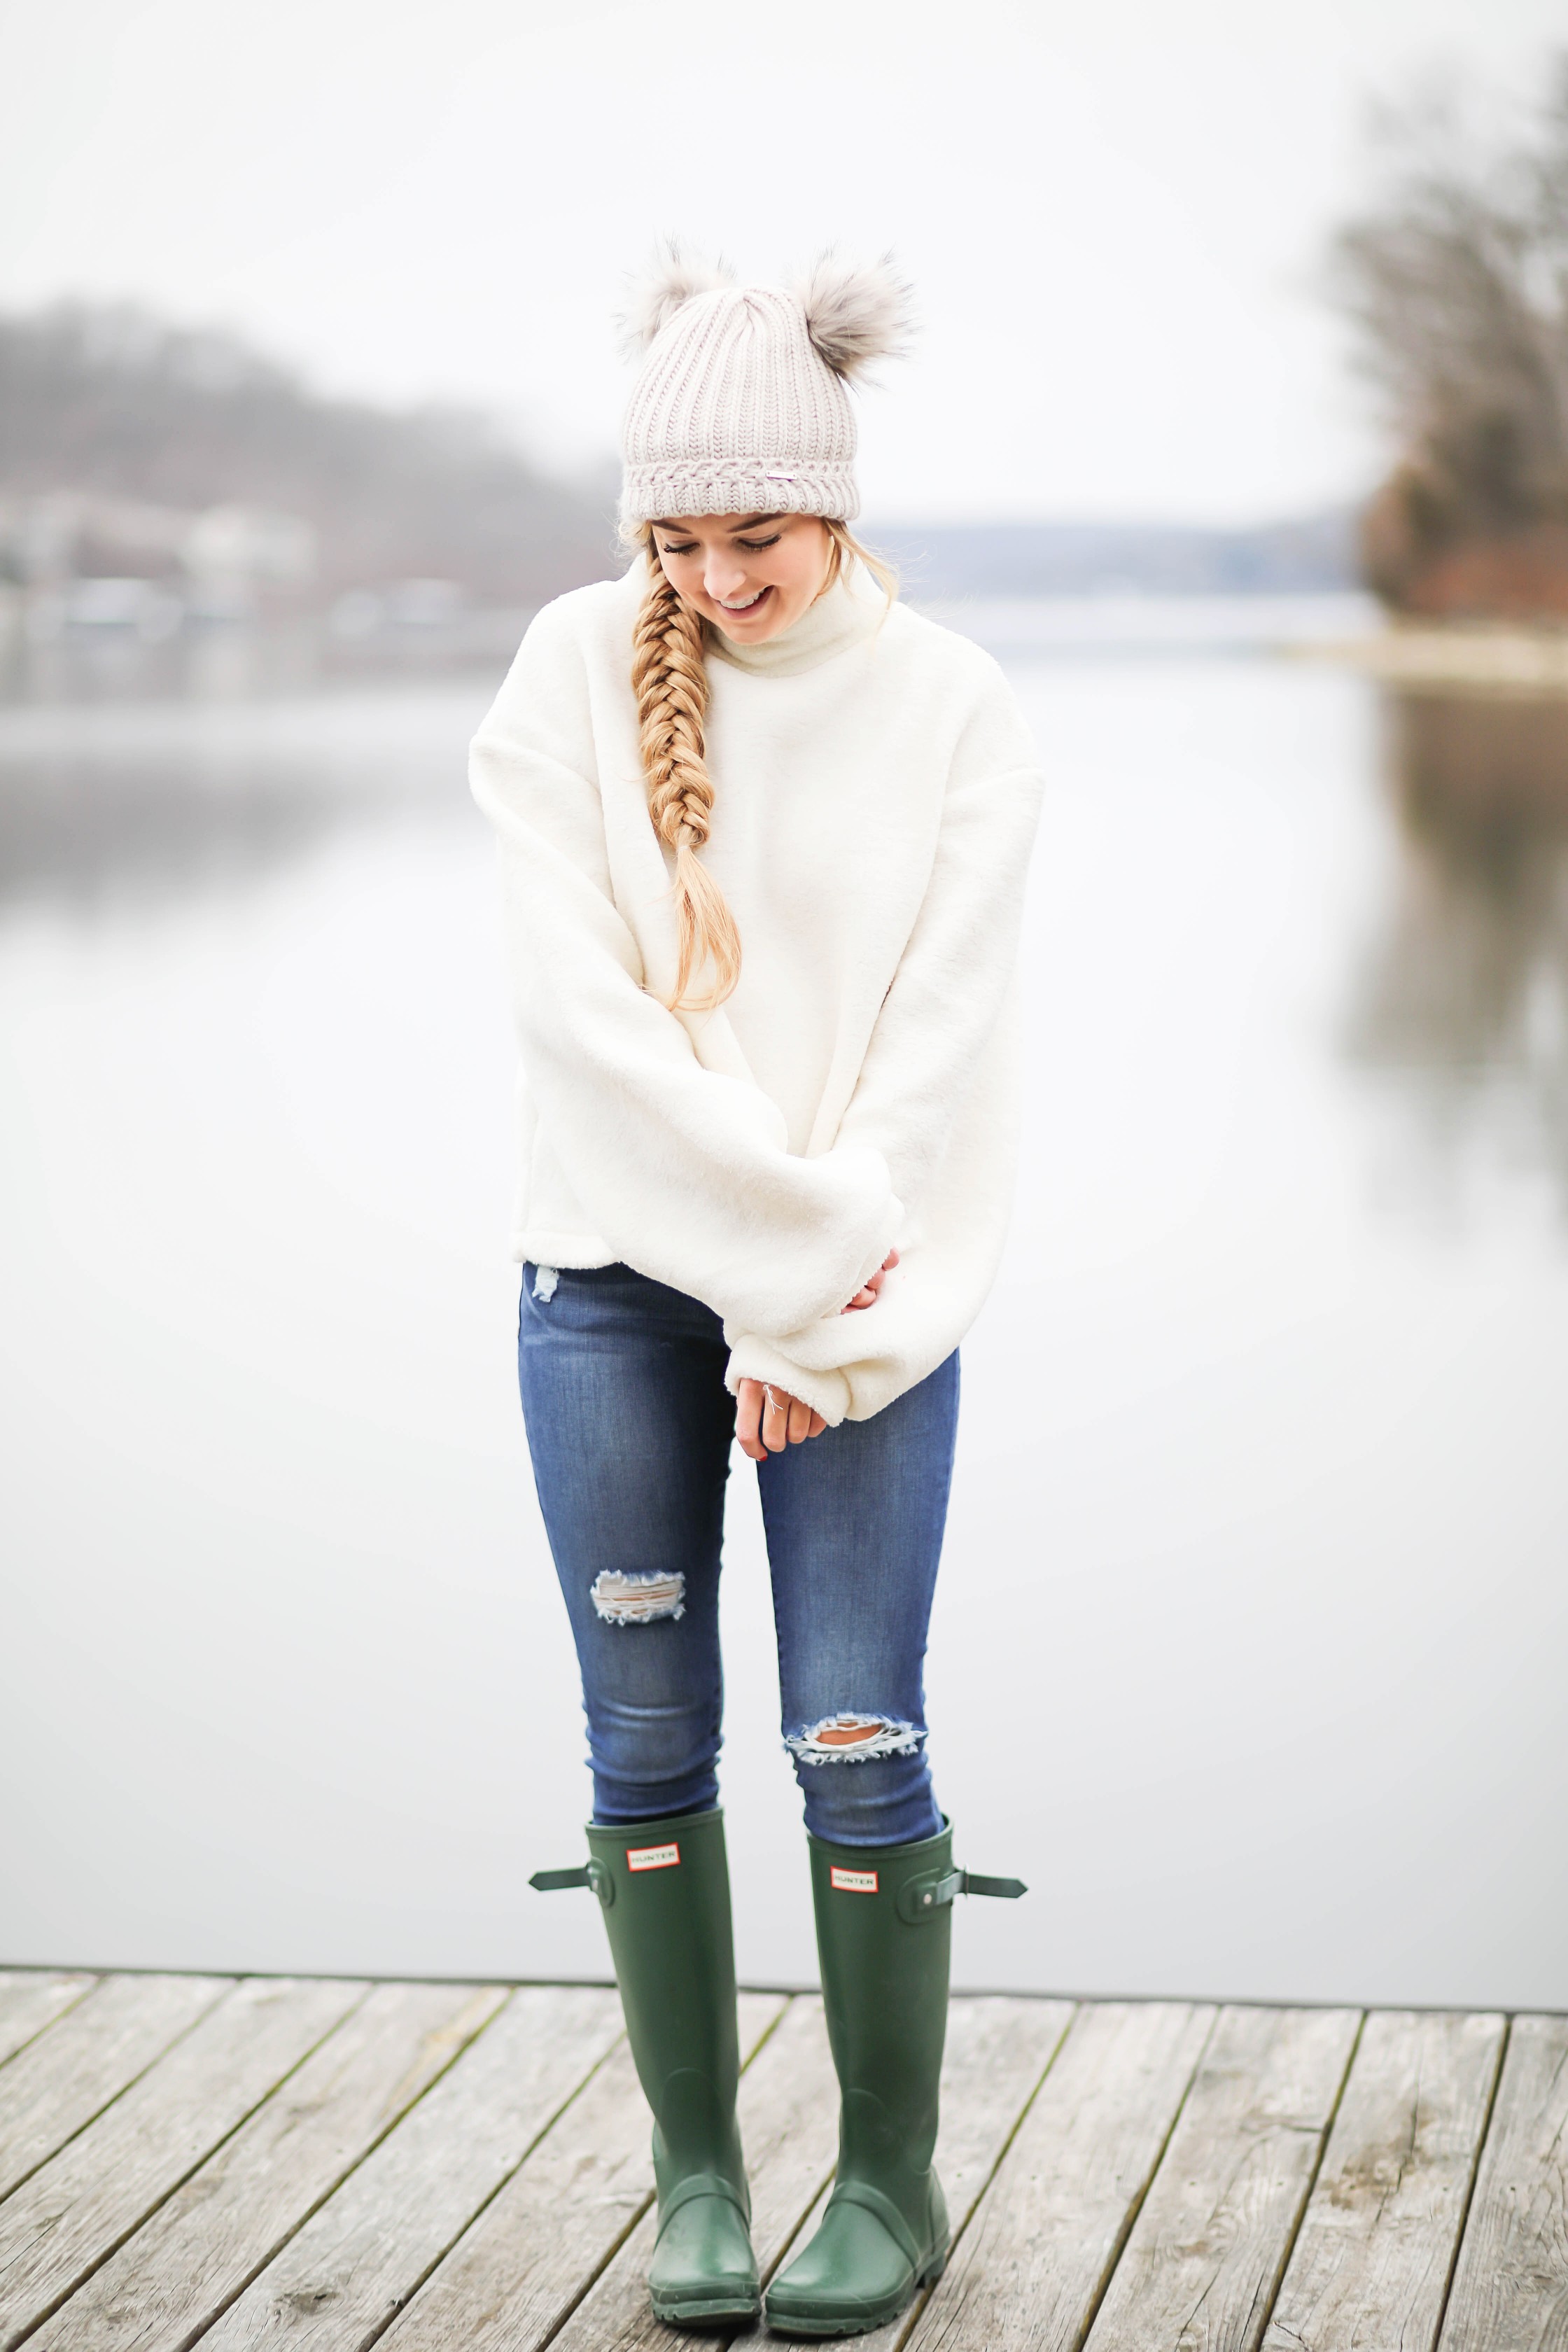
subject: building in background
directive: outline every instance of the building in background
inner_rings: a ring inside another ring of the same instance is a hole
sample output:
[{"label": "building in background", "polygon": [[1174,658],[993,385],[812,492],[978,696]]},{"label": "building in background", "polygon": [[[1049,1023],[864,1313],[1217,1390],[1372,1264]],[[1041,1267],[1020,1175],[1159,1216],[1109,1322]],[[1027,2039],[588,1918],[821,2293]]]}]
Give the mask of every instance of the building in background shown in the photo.
[{"label": "building in background", "polygon": [[615,560],[607,499],[543,476],[484,418],[443,409],[402,413],[321,397],[235,339],[176,329],[126,309],[69,305],[0,322],[0,574],[11,614],[39,634],[75,624],[131,625],[153,635],[189,621],[242,621],[342,606],[412,622],[466,604],[525,608],[606,572]]}]

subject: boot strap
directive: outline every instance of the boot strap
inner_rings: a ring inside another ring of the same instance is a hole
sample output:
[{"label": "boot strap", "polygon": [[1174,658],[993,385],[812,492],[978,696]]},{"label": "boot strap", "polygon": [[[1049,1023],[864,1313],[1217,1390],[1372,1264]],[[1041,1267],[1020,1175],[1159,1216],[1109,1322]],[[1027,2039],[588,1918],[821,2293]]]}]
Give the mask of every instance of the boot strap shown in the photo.
[{"label": "boot strap", "polygon": [[900,2210],[886,2194],[870,2184],[851,2179],[836,2183],[828,2204],[854,2204],[872,2213],[886,2229],[918,2276],[929,2258],[930,2248],[921,2248]]},{"label": "boot strap", "polygon": [[604,1864],[595,1859],[572,1869],[544,1870],[534,1873],[529,1879],[529,1885],[538,1891],[560,1891],[591,1886],[595,1893],[603,1908],[607,1910],[615,1902],[615,1886],[613,1875]]},{"label": "boot strap", "polygon": [[686,2176],[660,2200],[658,2234],[661,2234],[671,2217],[685,2205],[701,2197],[719,2196],[735,2206],[749,2227],[750,2221],[749,2200],[724,2176],[716,2173],[701,2172]]},{"label": "boot strap", "polygon": [[932,1915],[938,1908],[951,1905],[959,1894],[1014,1899],[1023,1896],[1027,1891],[1024,1882],[1015,1878],[988,1876],[961,1869],[932,1873],[907,1881],[900,1891],[897,1903],[898,1913],[906,1922],[916,1923]]}]

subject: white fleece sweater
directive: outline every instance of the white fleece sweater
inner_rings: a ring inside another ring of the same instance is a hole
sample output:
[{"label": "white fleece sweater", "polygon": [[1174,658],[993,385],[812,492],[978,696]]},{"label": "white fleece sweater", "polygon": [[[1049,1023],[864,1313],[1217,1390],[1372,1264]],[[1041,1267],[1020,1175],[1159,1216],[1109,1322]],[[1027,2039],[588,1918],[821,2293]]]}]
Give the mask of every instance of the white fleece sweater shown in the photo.
[{"label": "white fleece sweater", "polygon": [[[497,829],[523,1074],[522,1180],[513,1254],[559,1268],[622,1263],[703,1300],[724,1318],[731,1387],[747,1374],[785,1386],[835,1423],[870,1417],[943,1361],[973,1321],[994,1275],[1012,1192],[1016,1118],[1009,1005],[1019,914],[1041,786],[1026,724],[996,665],[973,645],[911,612],[839,584],[781,636],[755,647],[710,646],[707,756],[716,803],[705,861],[733,908],[742,943],[743,974],[728,1004],[708,1015],[668,1012],[677,953],[669,857],[649,822],[629,671],[631,630],[646,582],[640,561],[625,578],[566,594],[538,614],[472,747],[472,790]],[[839,1311],[896,1241],[902,1259],[871,1308]]]}]

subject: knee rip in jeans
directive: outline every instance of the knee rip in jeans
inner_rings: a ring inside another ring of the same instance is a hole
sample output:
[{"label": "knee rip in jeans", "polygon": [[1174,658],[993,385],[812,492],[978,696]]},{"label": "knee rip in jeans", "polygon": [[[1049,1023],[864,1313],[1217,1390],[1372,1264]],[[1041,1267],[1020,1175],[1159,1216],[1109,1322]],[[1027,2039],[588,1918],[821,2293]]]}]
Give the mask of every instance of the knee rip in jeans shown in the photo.
[{"label": "knee rip in jeans", "polygon": [[842,1712],[784,1738],[785,1748],[801,1762],[815,1765],[840,1762],[850,1763],[888,1756],[914,1753],[926,1735],[907,1721],[879,1715]]},{"label": "knee rip in jeans", "polygon": [[684,1576],[678,1572],[632,1572],[604,1570],[595,1580],[590,1595],[598,1616],[607,1623],[623,1626],[680,1618],[684,1613]]}]

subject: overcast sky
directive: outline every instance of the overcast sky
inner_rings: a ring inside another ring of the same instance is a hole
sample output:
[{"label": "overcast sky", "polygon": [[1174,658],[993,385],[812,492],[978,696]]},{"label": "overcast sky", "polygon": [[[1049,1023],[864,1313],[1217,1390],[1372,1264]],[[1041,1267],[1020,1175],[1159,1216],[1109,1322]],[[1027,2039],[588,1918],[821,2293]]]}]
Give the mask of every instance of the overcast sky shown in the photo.
[{"label": "overcast sky", "polygon": [[625,272],[664,230],[724,251],[752,275],[769,275],[829,242],[872,254],[892,247],[917,284],[927,325],[919,357],[862,403],[866,510],[883,519],[1149,518],[1244,520],[1305,510],[1353,495],[1376,475],[1381,449],[1315,280],[1326,236],[1358,188],[1363,105],[1441,61],[1466,76],[1528,88],[1565,16],[1560,0],[810,0],[672,9],[639,0],[15,0],[0,26],[0,305],[16,309],[66,294],[133,298],[174,317],[232,325],[330,387],[397,400],[452,396],[504,412],[552,465],[584,467],[612,451],[625,379],[610,323]]}]

